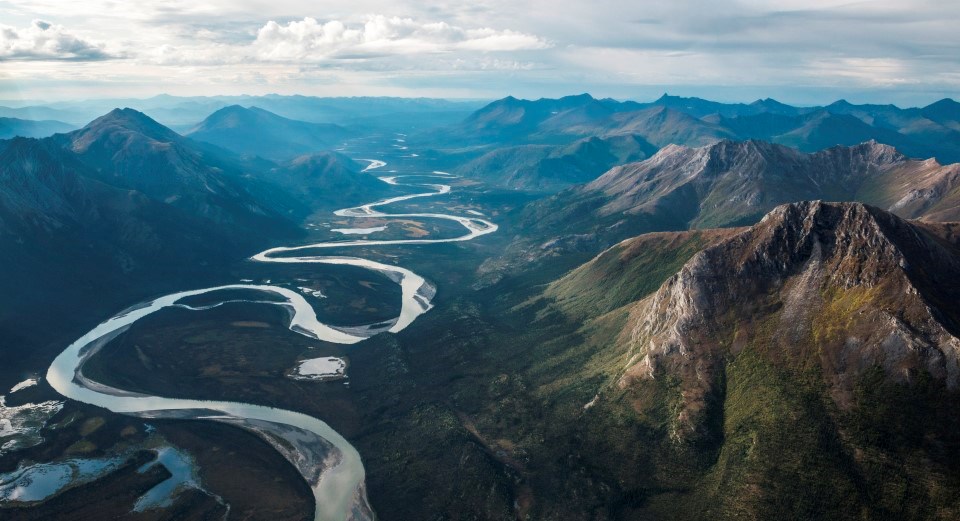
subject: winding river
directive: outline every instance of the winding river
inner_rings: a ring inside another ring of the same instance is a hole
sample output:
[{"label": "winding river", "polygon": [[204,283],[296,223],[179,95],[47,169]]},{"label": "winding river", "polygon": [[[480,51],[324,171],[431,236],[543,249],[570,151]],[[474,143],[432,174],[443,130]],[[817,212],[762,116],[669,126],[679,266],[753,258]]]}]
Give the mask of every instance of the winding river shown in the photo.
[{"label": "winding river", "polygon": [[[199,311],[220,305],[231,300],[194,308],[183,302],[189,297],[233,290],[252,290],[283,299],[278,301],[256,301],[265,305],[283,306],[291,310],[289,328],[294,332],[324,341],[342,344],[354,344],[381,332],[400,332],[431,308],[435,288],[422,277],[407,269],[362,258],[342,256],[279,256],[286,253],[331,248],[441,243],[465,241],[497,231],[497,225],[481,218],[429,213],[387,214],[374,209],[410,199],[448,194],[451,190],[450,185],[401,183],[397,179],[409,177],[452,178],[447,172],[378,177],[387,184],[425,187],[433,191],[395,197],[333,212],[338,216],[356,218],[423,218],[452,220],[461,224],[468,232],[455,238],[437,239],[362,240],[337,241],[268,249],[253,256],[252,261],[271,263],[305,263],[355,266],[382,273],[401,287],[401,310],[396,318],[387,322],[347,328],[321,323],[309,302],[297,292],[280,286],[253,284],[234,284],[173,293],[132,307],[110,318],[71,344],[54,360],[47,373],[47,378],[52,387],[65,397],[120,413],[145,418],[168,418],[218,421],[240,426],[256,433],[273,446],[298,469],[312,489],[316,505],[314,519],[319,521],[371,519],[375,517],[366,497],[364,468],[360,456],[352,445],[323,421],[298,412],[238,402],[182,399],[138,394],[102,384],[83,376],[83,365],[105,345],[139,320],[163,309],[173,307]],[[387,165],[381,160],[364,160],[370,163],[364,171],[373,171]]]}]

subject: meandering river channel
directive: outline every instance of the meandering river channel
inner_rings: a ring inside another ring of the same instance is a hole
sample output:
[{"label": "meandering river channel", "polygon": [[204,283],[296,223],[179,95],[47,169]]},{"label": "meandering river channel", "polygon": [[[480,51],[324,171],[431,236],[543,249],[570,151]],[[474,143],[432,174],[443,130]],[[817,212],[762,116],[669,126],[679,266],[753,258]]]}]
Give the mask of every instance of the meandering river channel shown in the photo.
[{"label": "meandering river channel", "polygon": [[[294,332],[324,341],[342,344],[354,344],[378,333],[401,331],[430,309],[435,288],[419,275],[404,268],[362,258],[342,256],[287,256],[282,254],[329,248],[444,243],[470,240],[496,231],[497,225],[482,218],[430,213],[388,214],[374,209],[414,198],[439,196],[451,192],[450,185],[401,183],[401,178],[426,176],[442,179],[453,177],[443,171],[429,174],[399,175],[378,178],[389,184],[423,187],[432,191],[395,197],[334,212],[337,216],[363,219],[416,218],[445,219],[459,222],[469,233],[453,238],[438,239],[361,240],[335,241],[268,249],[253,256],[252,261],[267,263],[306,263],[356,266],[381,273],[400,285],[402,298],[400,314],[389,322],[347,328],[321,323],[309,302],[297,292],[280,286],[256,284],[234,284],[173,293],[132,307],[110,318],[71,344],[54,360],[47,373],[48,382],[65,397],[120,413],[145,418],[167,418],[220,421],[240,426],[258,434],[278,450],[298,469],[312,489],[316,505],[314,518],[318,521],[373,519],[374,515],[366,498],[364,469],[360,456],[351,444],[322,420],[297,412],[239,402],[196,400],[153,396],[126,391],[96,382],[82,375],[83,365],[105,345],[139,320],[165,308],[176,307],[201,311],[221,304],[192,307],[183,303],[184,299],[208,293],[232,290],[252,290],[279,297],[282,301],[258,301],[265,305],[281,305],[292,310],[289,327]],[[370,163],[365,172],[385,167],[386,162],[366,159]]]}]

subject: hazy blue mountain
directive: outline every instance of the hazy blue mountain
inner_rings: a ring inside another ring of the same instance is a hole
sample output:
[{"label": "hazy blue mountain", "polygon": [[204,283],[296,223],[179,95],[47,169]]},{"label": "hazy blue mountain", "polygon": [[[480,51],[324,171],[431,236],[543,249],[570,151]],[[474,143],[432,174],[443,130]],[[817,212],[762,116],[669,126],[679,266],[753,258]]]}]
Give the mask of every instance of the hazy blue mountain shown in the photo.
[{"label": "hazy blue mountain", "polygon": [[317,123],[333,123],[355,128],[379,129],[422,128],[455,123],[484,105],[482,101],[384,97],[323,97],[272,94],[261,96],[183,96],[161,95],[143,99],[133,98],[114,98],[22,104],[0,107],[0,117],[13,117],[36,120],[58,120],[81,126],[116,107],[130,107],[140,111],[169,127],[185,131],[217,110],[232,105],[256,106],[287,118]]},{"label": "hazy blue mountain", "polygon": [[13,118],[0,117],[0,139],[7,139],[15,137],[30,137],[35,138],[42,137],[46,137],[56,133],[64,133],[77,128],[69,124],[53,120],[46,120],[38,121]]},{"label": "hazy blue mountain", "polygon": [[670,108],[690,115],[699,118],[713,114],[718,114],[729,117],[745,114],[754,113],[757,109],[762,107],[762,105],[749,105],[741,103],[731,104],[711,101],[696,97],[688,97],[672,96],[665,94],[650,104],[650,106],[654,106]]},{"label": "hazy blue mountain", "polygon": [[614,165],[642,160],[656,152],[657,148],[638,136],[632,135],[586,138],[567,145],[525,145],[495,149],[457,168],[454,173],[470,178],[480,179],[487,183],[505,188],[535,191],[555,191],[594,179]]},{"label": "hazy blue mountain", "polygon": [[333,152],[321,152],[313,154],[307,154],[279,164],[256,176],[263,181],[278,187],[286,194],[296,200],[299,210],[291,215],[301,218],[316,210],[328,211],[374,201],[398,193],[396,189],[372,175],[361,172],[367,164],[361,164],[341,154]]},{"label": "hazy blue mountain", "polygon": [[960,123],[956,118],[956,102],[945,100],[923,109],[902,109],[892,105],[857,105],[841,100],[825,107],[793,107],[768,98],[748,104],[726,104],[695,98],[685,98],[665,95],[654,102],[645,104],[592,99],[588,94],[557,99],[521,100],[510,97],[489,104],[458,124],[445,129],[445,134],[436,133],[435,139],[441,142],[445,139],[485,144],[545,144],[569,142],[583,137],[634,134],[659,147],[671,144],[698,146],[726,139],[761,139],[788,145],[804,151],[814,151],[836,145],[850,145],[869,140],[875,140],[895,146],[904,153],[916,157],[935,157],[944,162],[960,162]]},{"label": "hazy blue mountain", "polygon": [[730,130],[741,139],[757,139],[771,141],[777,136],[791,132],[803,123],[798,115],[791,115],[774,112],[762,112],[757,114],[749,114],[726,117],[716,114],[704,117],[703,121],[711,123]]},{"label": "hazy blue mountain", "polygon": [[602,135],[634,134],[642,137],[649,142],[659,147],[674,144],[697,146],[735,137],[734,133],[730,130],[668,107],[654,106],[644,109],[618,113],[596,124],[572,127],[567,131],[576,134],[589,134],[598,133]]},{"label": "hazy blue mountain", "polygon": [[960,103],[949,98],[945,98],[921,109],[922,115],[934,121],[949,127],[954,130],[960,130]]},{"label": "hazy blue mountain", "polygon": [[567,143],[586,137],[634,134],[657,146],[678,142],[696,145],[732,136],[731,132],[683,112],[667,107],[609,100],[597,100],[586,94],[555,99],[521,100],[510,97],[492,103],[476,112],[459,124],[437,133],[436,139],[496,143]]},{"label": "hazy blue mountain", "polygon": [[334,124],[312,123],[289,119],[257,107],[246,108],[239,105],[232,105],[216,111],[199,124],[188,131],[185,135],[196,140],[211,143],[239,154],[257,155],[266,158],[277,160],[284,160],[300,155],[334,148],[352,134],[346,128]]},{"label": "hazy blue mountain", "polygon": [[799,127],[769,139],[772,141],[808,152],[812,152],[837,145],[852,145],[870,140],[874,140],[896,147],[903,152],[914,157],[929,157],[933,155],[933,150],[913,141],[895,130],[883,127],[875,127],[852,115],[821,110],[799,118]]}]

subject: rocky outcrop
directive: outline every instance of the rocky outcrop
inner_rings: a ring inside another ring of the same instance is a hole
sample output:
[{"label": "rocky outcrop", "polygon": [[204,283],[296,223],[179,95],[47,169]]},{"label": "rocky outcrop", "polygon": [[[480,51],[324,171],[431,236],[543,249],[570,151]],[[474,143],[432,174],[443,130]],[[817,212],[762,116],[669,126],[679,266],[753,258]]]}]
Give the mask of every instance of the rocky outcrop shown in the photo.
[{"label": "rocky outcrop", "polygon": [[855,382],[864,372],[878,366],[894,381],[908,383],[923,372],[943,381],[950,390],[960,386],[960,341],[957,337],[960,323],[954,304],[960,300],[960,254],[953,232],[940,226],[912,224],[884,211],[858,203],[826,203],[815,201],[778,206],[752,228],[698,253],[652,295],[634,305],[621,341],[629,344],[630,355],[616,386],[625,391],[651,380],[666,377],[679,378],[682,397],[673,432],[677,438],[696,437],[712,395],[719,392],[725,363],[746,348],[757,350],[772,360],[817,369],[840,409],[849,407]]}]

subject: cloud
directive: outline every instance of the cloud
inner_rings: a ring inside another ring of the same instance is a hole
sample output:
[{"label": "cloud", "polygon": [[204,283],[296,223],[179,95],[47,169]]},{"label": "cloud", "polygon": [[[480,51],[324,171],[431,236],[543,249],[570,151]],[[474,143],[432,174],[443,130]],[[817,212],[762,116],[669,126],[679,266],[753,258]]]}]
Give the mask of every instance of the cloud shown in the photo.
[{"label": "cloud", "polygon": [[105,51],[102,45],[86,40],[67,32],[63,26],[40,20],[35,20],[27,27],[22,29],[0,24],[0,60],[56,60],[79,61],[95,61],[109,59],[114,57]]},{"label": "cloud", "polygon": [[[960,39],[955,38],[960,2],[937,0],[677,0],[669,2],[625,2],[621,0],[524,0],[431,0],[328,0],[320,3],[301,0],[144,0],[138,2],[37,0],[0,0],[0,16],[5,24],[23,29],[0,28],[0,60],[21,59],[19,67],[0,67],[0,78],[26,89],[42,84],[40,77],[56,78],[99,95],[93,83],[109,78],[119,86],[139,81],[158,91],[203,92],[213,81],[239,92],[265,81],[276,91],[314,93],[336,79],[356,92],[396,94],[404,89],[448,89],[461,95],[498,96],[507,93],[537,97],[587,91],[603,96],[631,97],[659,95],[663,90],[703,95],[722,91],[727,99],[773,96],[783,92],[805,92],[803,99],[826,104],[835,93],[855,101],[858,92],[878,92],[873,101],[897,101],[896,96],[925,103],[960,89]],[[49,51],[33,35],[46,33],[56,51]],[[49,26],[30,24],[33,19],[48,20]]]},{"label": "cloud", "polygon": [[300,61],[369,58],[381,56],[448,53],[460,51],[501,52],[546,49],[552,45],[538,36],[514,31],[485,28],[467,29],[444,22],[421,22],[414,19],[377,15],[369,17],[364,25],[350,26],[337,19],[323,23],[309,17],[284,24],[271,21],[260,28],[252,46],[258,59],[277,61]]}]

